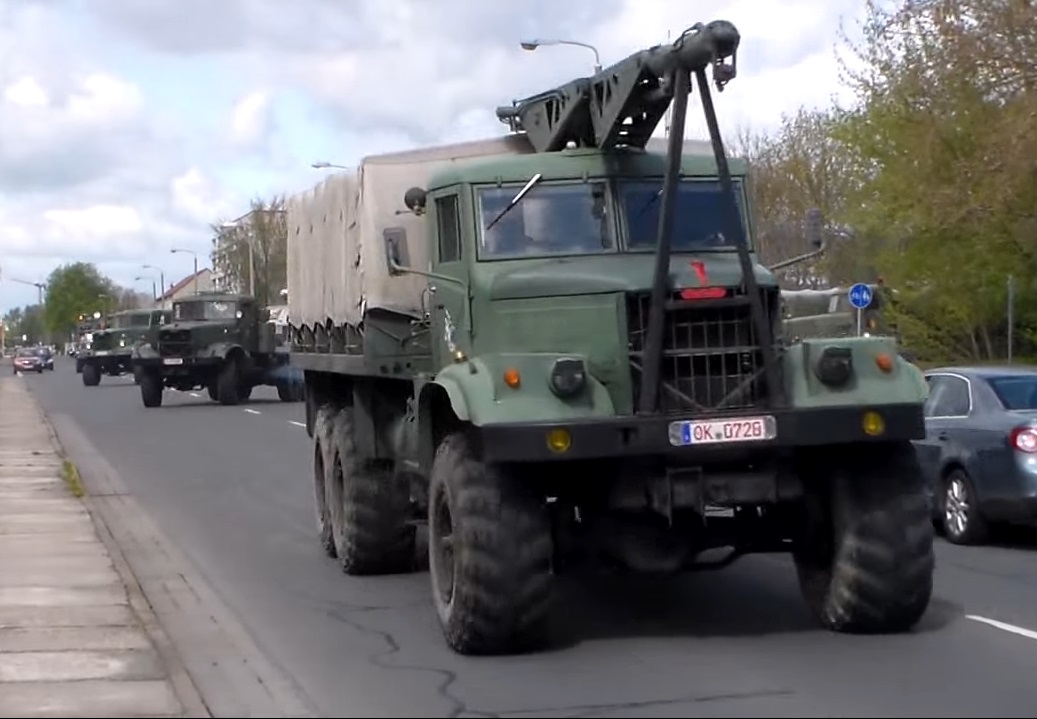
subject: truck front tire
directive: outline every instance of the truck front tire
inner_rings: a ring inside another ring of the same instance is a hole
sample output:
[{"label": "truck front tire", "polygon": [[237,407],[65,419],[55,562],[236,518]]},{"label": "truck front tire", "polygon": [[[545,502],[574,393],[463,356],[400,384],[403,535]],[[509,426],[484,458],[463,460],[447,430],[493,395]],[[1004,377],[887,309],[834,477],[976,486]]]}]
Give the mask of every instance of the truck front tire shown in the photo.
[{"label": "truck front tire", "polygon": [[324,404],[316,413],[313,449],[313,462],[317,525],[321,546],[325,553],[332,558],[337,557],[332,528],[332,520],[328,504],[329,488],[333,477],[334,455],[333,432],[335,418],[333,406]]},{"label": "truck front tire", "polygon": [[934,535],[922,473],[913,447],[908,441],[815,452],[804,465],[807,529],[798,539],[794,553],[804,599],[822,626],[834,631],[849,633],[895,633],[909,631],[923,616],[931,599],[935,564],[933,543]]},{"label": "truck front tire", "polygon": [[84,363],[82,370],[82,385],[91,387],[99,385],[101,377],[99,367],[92,363]]},{"label": "truck front tire", "polygon": [[431,472],[429,495],[429,568],[434,601],[447,644],[460,654],[506,654],[536,648],[546,641],[553,589],[553,547],[550,519],[543,501],[520,478],[482,460],[472,439],[462,430],[447,436],[437,449]]},{"label": "truck front tire", "polygon": [[163,394],[163,386],[161,376],[155,372],[150,372],[144,371],[141,375],[140,389],[143,405],[147,408],[153,408],[162,406]]}]

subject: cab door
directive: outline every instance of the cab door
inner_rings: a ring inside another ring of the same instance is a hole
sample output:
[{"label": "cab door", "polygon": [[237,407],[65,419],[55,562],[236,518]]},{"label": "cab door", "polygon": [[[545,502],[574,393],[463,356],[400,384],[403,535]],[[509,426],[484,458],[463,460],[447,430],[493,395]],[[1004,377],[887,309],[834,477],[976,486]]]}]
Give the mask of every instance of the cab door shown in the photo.
[{"label": "cab door", "polygon": [[432,334],[432,352],[437,368],[453,363],[456,352],[471,353],[471,323],[468,280],[469,276],[462,234],[462,211],[460,195],[457,188],[428,195],[429,221],[434,236],[433,259],[433,273],[440,276],[429,278],[428,303]]}]

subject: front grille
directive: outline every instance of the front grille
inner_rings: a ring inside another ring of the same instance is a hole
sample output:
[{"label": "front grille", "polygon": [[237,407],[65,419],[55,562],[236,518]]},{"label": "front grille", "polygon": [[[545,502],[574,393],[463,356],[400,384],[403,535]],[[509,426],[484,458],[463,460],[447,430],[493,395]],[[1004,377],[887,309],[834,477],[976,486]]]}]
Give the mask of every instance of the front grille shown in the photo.
[{"label": "front grille", "polygon": [[[722,299],[708,300],[683,300],[675,295],[667,302],[660,382],[660,409],[666,413],[705,411],[721,409],[751,409],[765,403],[767,389],[763,369],[763,350],[753,326],[748,295],[736,294]],[[651,299],[649,292],[627,294],[627,315],[629,350],[635,410],[638,406]],[[778,305],[778,291],[773,289],[761,289],[769,323],[773,328]]]},{"label": "front grille", "polygon": [[92,343],[92,349],[96,351],[99,350],[109,350],[113,348],[114,344],[114,335],[107,333],[103,334],[95,334]]},{"label": "front grille", "polygon": [[193,353],[193,349],[191,341],[191,334],[189,330],[165,330],[160,333],[159,342],[159,354],[163,357],[190,357]]}]

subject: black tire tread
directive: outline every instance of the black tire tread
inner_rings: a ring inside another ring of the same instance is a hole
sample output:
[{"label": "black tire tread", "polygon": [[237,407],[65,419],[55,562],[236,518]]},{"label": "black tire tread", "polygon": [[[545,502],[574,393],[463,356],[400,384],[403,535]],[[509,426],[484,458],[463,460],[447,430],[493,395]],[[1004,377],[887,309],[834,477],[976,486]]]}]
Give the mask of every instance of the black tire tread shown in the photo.
[{"label": "black tire tread", "polygon": [[337,554],[343,572],[358,576],[403,573],[415,569],[415,528],[410,522],[409,492],[407,485],[401,483],[387,463],[375,460],[369,461],[360,460],[356,455],[353,428],[353,408],[348,406],[340,409],[334,416],[332,432],[335,462],[341,465],[343,478],[342,493],[337,502],[331,504]]},{"label": "black tire tread", "polygon": [[829,467],[845,468],[832,478],[830,497],[834,535],[829,565],[818,557],[813,546],[797,553],[797,567],[806,600],[822,625],[831,630],[846,633],[895,633],[909,631],[925,613],[932,595],[935,563],[933,542],[935,534],[915,449],[908,443],[890,443],[831,456]]},{"label": "black tire tread", "polygon": [[[321,547],[327,556],[333,558],[337,556],[332,528],[332,521],[328,503],[329,493],[328,488],[333,477],[334,446],[333,439],[333,432],[336,410],[332,405],[325,404],[319,408],[316,414],[313,442],[313,469],[317,524]],[[321,466],[316,465],[318,456],[321,460]],[[318,470],[321,474],[318,480]]]},{"label": "black tire tread", "polygon": [[507,474],[502,468],[485,464],[478,455],[473,441],[462,431],[447,436],[437,449],[432,471],[432,485],[446,484],[451,492],[455,551],[460,557],[455,576],[454,601],[448,606],[442,606],[435,589],[442,627],[448,645],[458,653],[471,655],[508,654],[537,648],[546,641],[553,596],[553,547],[550,520],[540,499],[522,484],[520,478]]}]

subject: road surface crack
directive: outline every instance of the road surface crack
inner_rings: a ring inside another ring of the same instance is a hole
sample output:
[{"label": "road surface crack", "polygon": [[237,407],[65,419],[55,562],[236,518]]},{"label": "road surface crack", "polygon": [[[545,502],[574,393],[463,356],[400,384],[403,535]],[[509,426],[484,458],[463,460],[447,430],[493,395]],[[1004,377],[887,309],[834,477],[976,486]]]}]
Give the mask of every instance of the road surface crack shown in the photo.
[{"label": "road surface crack", "polygon": [[437,694],[452,707],[445,716],[451,719],[463,716],[468,717],[486,717],[490,719],[496,719],[499,715],[469,709],[466,702],[452,692],[452,687],[458,678],[456,672],[439,667],[424,665],[409,665],[392,662],[390,658],[400,653],[401,647],[391,631],[381,629],[364,624],[352,615],[388,610],[392,608],[383,606],[345,605],[327,611],[331,617],[362,633],[379,638],[385,644],[384,648],[368,656],[367,659],[370,664],[387,670],[421,672],[431,674],[441,679],[437,687]]},{"label": "road surface crack", "polygon": [[599,716],[608,712],[636,710],[683,704],[693,704],[750,699],[791,696],[795,695],[795,690],[764,690],[706,695],[688,695],[669,699],[636,701],[605,704],[562,705],[502,712],[495,716],[507,717],[538,714],[548,712],[575,712],[566,716],[573,719]]}]

